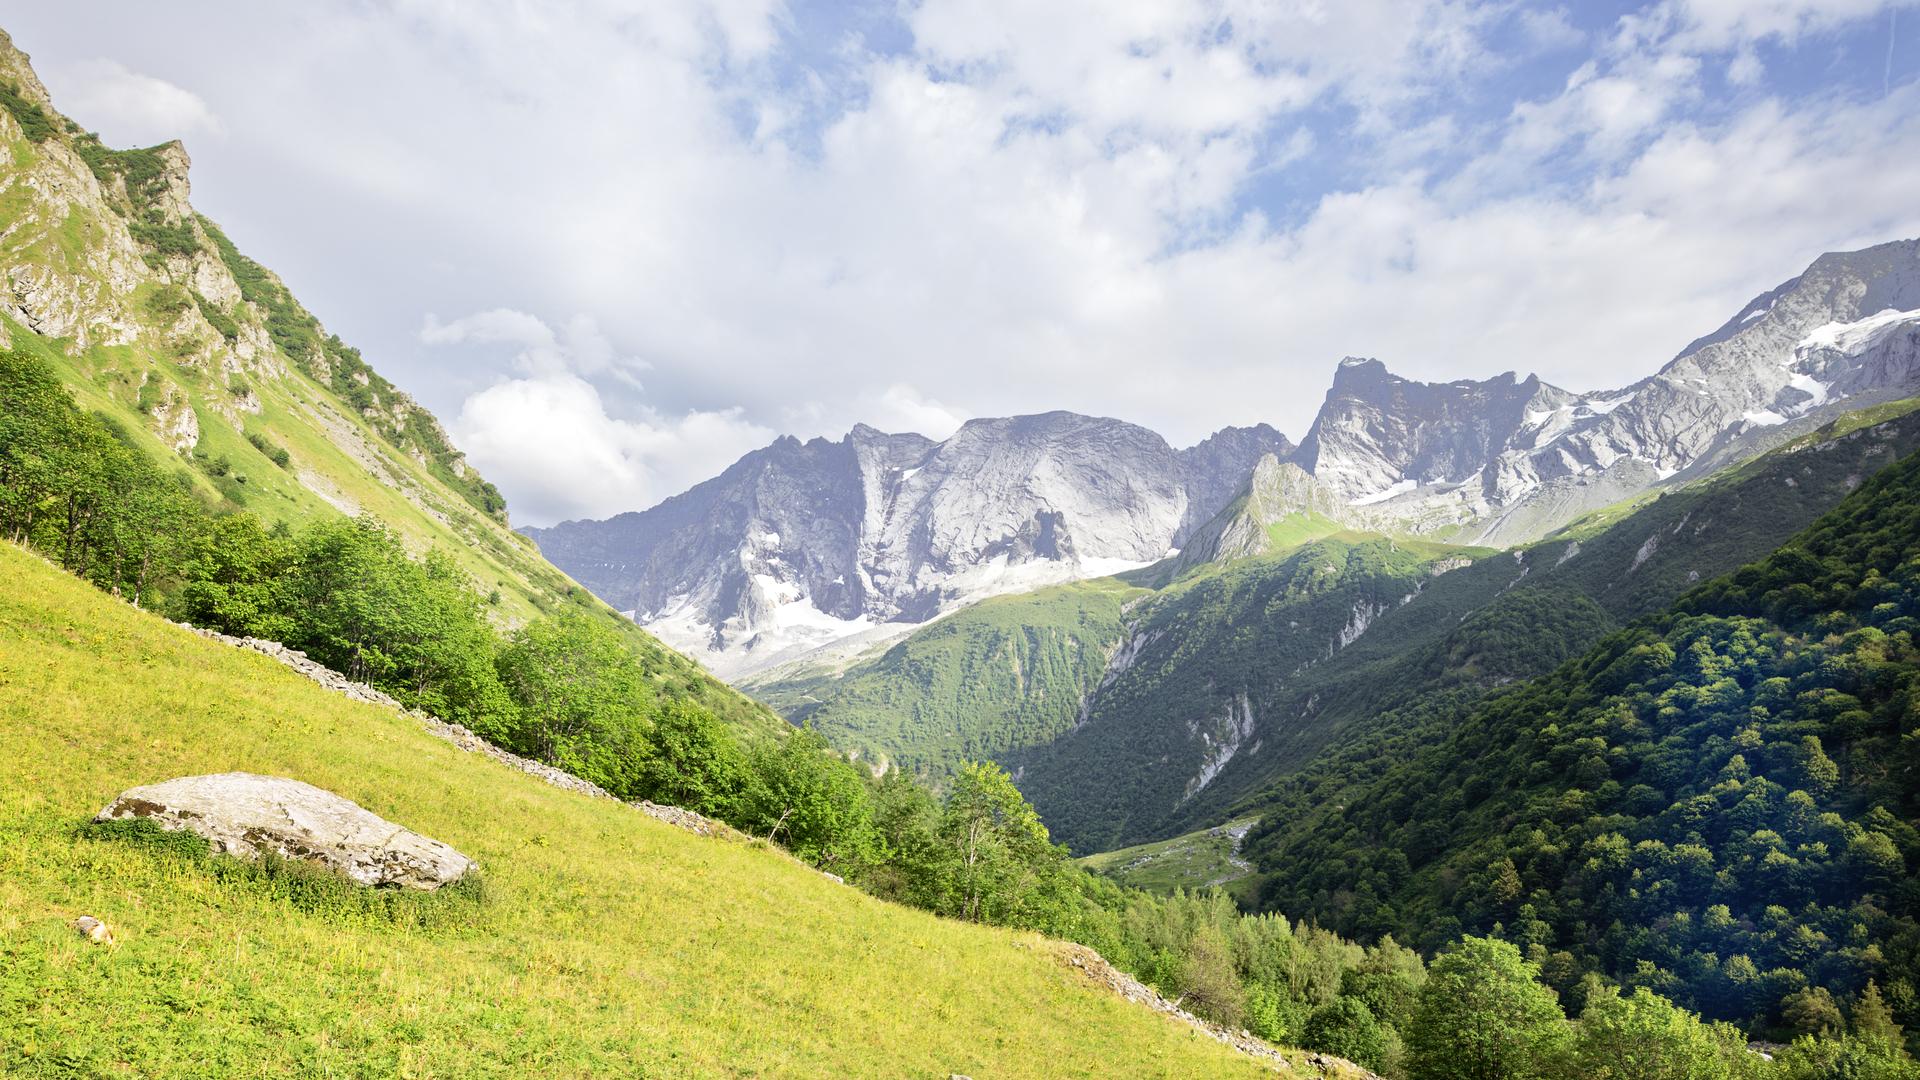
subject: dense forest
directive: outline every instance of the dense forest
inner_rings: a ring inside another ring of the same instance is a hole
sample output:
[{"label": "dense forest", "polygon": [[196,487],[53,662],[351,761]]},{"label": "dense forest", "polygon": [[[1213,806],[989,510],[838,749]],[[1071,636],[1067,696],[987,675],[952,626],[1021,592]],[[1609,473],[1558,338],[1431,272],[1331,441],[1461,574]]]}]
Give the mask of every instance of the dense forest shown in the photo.
[{"label": "dense forest", "polygon": [[1262,903],[1360,937],[1390,934],[1429,950],[1465,933],[1488,934],[1517,944],[1576,1008],[1594,971],[1758,1031],[1820,1031],[1838,1025],[1838,1002],[1872,994],[1899,1024],[1920,1020],[1920,897],[1911,871],[1920,855],[1914,771],[1920,759],[1920,456],[1910,456],[1885,470],[1774,555],[1690,591],[1669,610],[1620,630],[1551,674],[1474,703],[1443,693],[1391,716],[1392,738],[1336,755],[1287,782],[1266,805],[1248,850],[1272,874]]}]

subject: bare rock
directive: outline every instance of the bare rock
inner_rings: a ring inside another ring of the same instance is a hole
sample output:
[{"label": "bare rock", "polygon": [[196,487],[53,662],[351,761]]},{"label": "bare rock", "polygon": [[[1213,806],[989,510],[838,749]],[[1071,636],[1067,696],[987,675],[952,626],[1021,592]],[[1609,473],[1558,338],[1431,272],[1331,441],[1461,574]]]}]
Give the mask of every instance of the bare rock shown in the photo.
[{"label": "bare rock", "polygon": [[76,932],[96,944],[115,945],[116,941],[110,927],[104,922],[94,917],[83,915],[73,921],[71,925]]},{"label": "bare rock", "polygon": [[396,886],[430,890],[458,880],[476,868],[475,862],[445,844],[398,826],[333,793],[290,778],[232,772],[180,778],[127,790],[96,816],[95,821],[146,818],[169,830],[187,829],[207,839],[216,850],[255,859],[264,853],[325,864],[354,881],[367,886]]}]

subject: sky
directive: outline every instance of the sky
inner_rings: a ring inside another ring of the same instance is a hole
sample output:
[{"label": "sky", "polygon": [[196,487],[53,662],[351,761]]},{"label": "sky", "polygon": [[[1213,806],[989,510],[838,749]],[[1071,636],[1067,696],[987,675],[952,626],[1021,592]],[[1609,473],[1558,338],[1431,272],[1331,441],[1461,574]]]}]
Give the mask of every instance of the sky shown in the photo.
[{"label": "sky", "polygon": [[1225,425],[1265,422],[1302,437],[1342,356],[1375,356],[1406,377],[1446,380],[1528,372],[1578,392],[1637,380],[1819,255],[1920,233],[1920,0],[1688,0],[1563,4],[1481,0],[1005,0],[817,3],[774,0],[356,0],[295,5],[226,0],[0,1],[0,23],[29,54],[61,110],[118,147],[182,138],[193,160],[193,201],[382,372],[432,409],[525,525],[641,509],[702,480],[780,434],[837,438],[856,422],[944,437],[968,418],[1066,409],[1140,422],[1184,446]]}]

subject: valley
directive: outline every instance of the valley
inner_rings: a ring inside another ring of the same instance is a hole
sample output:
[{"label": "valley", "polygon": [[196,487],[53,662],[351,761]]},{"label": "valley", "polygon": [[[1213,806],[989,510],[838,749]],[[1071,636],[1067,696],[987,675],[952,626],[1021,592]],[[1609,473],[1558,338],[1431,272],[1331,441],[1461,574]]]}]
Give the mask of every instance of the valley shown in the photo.
[{"label": "valley", "polygon": [[[1133,75],[1098,79],[1062,50],[1039,82],[1008,42],[931,44],[980,19],[916,4],[870,39],[871,12],[717,12],[698,0],[599,26],[602,64],[532,48],[589,11],[337,11],[305,36],[263,10],[288,56],[325,37],[336,94],[315,122],[265,125],[246,97],[293,101],[307,70],[289,61],[241,98],[210,74],[199,95],[101,56],[36,65],[0,31],[0,1075],[11,1077],[1317,1077],[1326,1080],[1920,1080],[1920,242],[1906,213],[1762,216],[1801,239],[1709,243],[1651,210],[1583,219],[1659,185],[1545,140],[1523,167],[1278,197],[1313,168],[1333,174],[1432,88],[1343,97],[1267,50],[1220,51],[1254,12],[1120,35]],[[1545,57],[1580,42],[1601,58],[1540,83],[1613,94],[1641,38],[1670,49],[1678,101],[1763,85],[1784,57],[1860,14],[1792,15],[1793,31],[1753,31],[1711,87],[1698,80],[1707,25],[1684,3],[1581,28],[1468,3],[1461,41],[1491,25]],[[1534,202],[1442,253],[1370,200],[1418,195],[1429,218],[1513,182]],[[1669,185],[1706,184],[1699,124],[1656,113],[1626,141]],[[1519,97],[1508,115],[1426,136],[1518,154],[1529,117],[1566,119]],[[210,154],[198,175],[180,139],[124,148],[58,108],[48,82],[113,132],[177,122]],[[563,147],[515,126],[560,92],[594,127]],[[1302,109],[1345,126],[1266,165],[1275,118]],[[1223,117],[1275,70],[1302,79],[1254,128]],[[1632,246],[1667,231],[1659,255],[1600,283],[1592,237]],[[906,117],[947,155],[916,173],[876,133]],[[1317,228],[1348,211],[1383,231],[1311,266]],[[1536,228],[1560,231],[1519,272],[1466,258]],[[1036,247],[990,259],[969,248],[985,205]],[[475,131],[500,130],[488,166],[427,187]],[[287,247],[303,214],[338,225],[340,251]],[[1052,155],[1001,175],[965,163],[985,148]],[[1908,102],[1889,47],[1874,116]],[[884,74],[834,83],[823,73],[857,55]],[[1754,185],[1806,182],[1755,152]],[[345,251],[389,291],[340,284]],[[879,237],[912,245],[869,265],[850,254]],[[861,215],[810,202],[857,186]],[[662,147],[622,160],[641,119]],[[361,94],[391,94],[397,130]],[[285,256],[286,278],[242,250]]]}]

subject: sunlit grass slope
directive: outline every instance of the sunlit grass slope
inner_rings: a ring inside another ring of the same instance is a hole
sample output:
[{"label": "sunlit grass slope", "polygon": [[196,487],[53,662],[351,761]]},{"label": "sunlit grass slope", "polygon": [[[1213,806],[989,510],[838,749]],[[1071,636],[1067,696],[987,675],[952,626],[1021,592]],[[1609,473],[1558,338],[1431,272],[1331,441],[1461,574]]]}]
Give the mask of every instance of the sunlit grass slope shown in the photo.
[{"label": "sunlit grass slope", "polygon": [[1257,819],[1247,818],[1157,841],[1087,856],[1078,860],[1081,865],[1128,886],[1163,895],[1171,895],[1176,889],[1192,892],[1218,887],[1243,901],[1252,902],[1260,884],[1250,865],[1235,860],[1237,848],[1234,832],[1244,836]]},{"label": "sunlit grass slope", "polygon": [[[761,847],[693,837],[619,805],[560,791],[427,736],[412,719],[337,697],[257,655],[208,642],[91,589],[11,545],[0,544],[0,1076],[601,1076],[1174,1077],[1260,1075],[1260,1066],[1182,1025],[1085,985],[1035,937],[951,922],[874,900]],[[175,776],[232,769],[292,776],[343,794],[381,815],[457,846],[485,866],[487,898],[427,927],[287,901],[247,881],[219,881],[143,849],[88,836],[81,824],[122,788]],[[120,935],[117,948],[90,944],[67,927],[81,913],[103,917]]]}]

